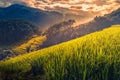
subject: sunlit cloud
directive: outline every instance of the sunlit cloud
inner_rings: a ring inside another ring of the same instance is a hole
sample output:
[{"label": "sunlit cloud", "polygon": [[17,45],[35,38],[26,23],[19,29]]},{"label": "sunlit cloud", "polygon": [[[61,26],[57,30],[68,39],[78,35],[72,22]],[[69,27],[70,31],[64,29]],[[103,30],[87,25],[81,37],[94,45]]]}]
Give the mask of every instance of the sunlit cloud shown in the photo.
[{"label": "sunlit cloud", "polygon": [[73,10],[82,11],[80,10],[84,11],[95,12],[100,12],[101,14],[105,14],[114,10],[120,7],[120,0],[0,0],[0,6],[7,6],[15,3],[19,3],[27,5],[32,7],[39,8],[44,10],[50,8],[48,9],[53,9],[54,11],[54,8],[58,7],[65,8]]},{"label": "sunlit cloud", "polygon": [[109,10],[110,12],[118,8],[119,6],[120,8],[120,3],[119,5],[120,0],[43,0],[45,1],[38,0],[34,0],[35,3],[34,6],[35,7],[43,9],[46,9],[46,7],[53,8],[55,8],[57,6],[66,8],[71,9],[81,10],[85,11],[100,12],[102,14],[108,13]]}]

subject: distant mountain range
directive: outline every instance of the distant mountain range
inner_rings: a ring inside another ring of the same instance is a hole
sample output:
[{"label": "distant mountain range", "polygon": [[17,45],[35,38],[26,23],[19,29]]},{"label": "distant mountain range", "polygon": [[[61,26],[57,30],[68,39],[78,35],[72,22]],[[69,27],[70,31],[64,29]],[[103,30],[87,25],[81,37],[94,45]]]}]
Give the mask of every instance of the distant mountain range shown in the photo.
[{"label": "distant mountain range", "polygon": [[[52,11],[42,10],[35,8],[29,7],[24,5],[18,4],[13,4],[13,5],[6,7],[3,8],[2,6],[0,9],[0,19],[23,19],[31,22],[37,25],[41,28],[43,29],[45,28],[61,22],[66,21],[70,19],[75,19],[79,21],[81,25],[81,21],[79,20],[83,20],[82,22],[90,21],[92,19],[88,19],[88,17],[91,18],[89,17],[94,15],[90,14],[89,15],[84,12],[80,11],[80,13],[79,14],[73,13],[75,11],[64,9],[61,10],[63,11],[58,10]],[[68,11],[67,13],[65,12]]]},{"label": "distant mountain range", "polygon": [[34,8],[25,6],[23,5],[18,4],[14,4],[10,6],[5,8],[0,8],[0,19],[22,19],[33,22],[34,23],[39,26],[44,27],[55,24],[56,23],[62,20],[62,17],[63,15],[57,12],[53,12],[43,11],[39,9]]}]

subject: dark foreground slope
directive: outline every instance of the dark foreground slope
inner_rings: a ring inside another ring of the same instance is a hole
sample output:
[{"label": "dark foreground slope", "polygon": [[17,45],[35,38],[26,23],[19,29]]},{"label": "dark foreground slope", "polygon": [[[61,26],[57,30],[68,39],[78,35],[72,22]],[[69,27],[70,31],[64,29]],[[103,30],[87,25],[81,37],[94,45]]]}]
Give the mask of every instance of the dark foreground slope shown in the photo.
[{"label": "dark foreground slope", "polygon": [[0,62],[0,78],[5,80],[9,80],[16,79],[20,80],[24,79],[29,80],[29,79],[36,80],[119,80],[120,78],[120,45],[120,39],[119,41],[120,35],[120,25],[114,25],[113,27],[106,29],[105,29],[102,31],[93,33],[77,39],[73,40],[54,46],[44,49],[28,54],[22,55],[12,59]]},{"label": "dark foreground slope", "polygon": [[19,19],[14,19],[12,20],[0,20],[0,45],[8,45],[9,44],[10,45],[15,43],[19,43],[20,41],[24,41],[24,40],[29,38],[38,33],[36,33],[37,31],[37,27],[31,23],[27,21]]},{"label": "dark foreground slope", "polygon": [[[9,20],[0,20],[0,60],[4,59],[9,56],[13,57],[14,56],[19,54],[19,53],[15,51],[11,51],[13,47],[14,48],[16,46],[18,46],[26,42],[30,39],[40,34],[40,33],[37,26],[30,22],[20,19],[9,19],[11,20],[7,19]],[[24,46],[21,50],[21,54],[24,49]],[[40,42],[39,40],[38,44]],[[28,47],[30,46],[25,46]]]}]

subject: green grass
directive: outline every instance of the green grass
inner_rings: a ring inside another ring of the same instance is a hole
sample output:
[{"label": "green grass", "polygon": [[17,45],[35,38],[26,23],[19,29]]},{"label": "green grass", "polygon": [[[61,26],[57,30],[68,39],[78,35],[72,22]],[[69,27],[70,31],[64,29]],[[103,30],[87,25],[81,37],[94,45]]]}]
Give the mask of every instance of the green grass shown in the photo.
[{"label": "green grass", "polygon": [[22,44],[13,48],[12,51],[16,53],[21,54],[35,51],[39,48],[37,47],[41,47],[39,46],[43,45],[44,41],[46,41],[46,36],[37,36],[33,38],[32,38],[26,42],[22,43]]},{"label": "green grass", "polygon": [[46,36],[36,36],[35,34],[35,36],[28,40],[22,41],[24,42],[19,42],[19,45],[18,43],[10,45],[8,45],[0,46],[0,56],[2,56],[9,52],[10,53],[6,55],[4,59],[9,59],[14,57],[25,53],[29,53],[35,51],[37,51],[39,48],[40,50],[40,48],[46,40]]},{"label": "green grass", "polygon": [[28,54],[24,54],[15,58],[9,60],[3,61],[0,62],[0,74],[1,78],[6,79],[16,79],[23,80],[26,78],[29,80],[120,80],[120,26],[118,25],[114,25],[114,26],[103,30],[103,31],[96,32],[85,36],[80,38],[75,39],[70,41],[47,48],[34,52]]}]

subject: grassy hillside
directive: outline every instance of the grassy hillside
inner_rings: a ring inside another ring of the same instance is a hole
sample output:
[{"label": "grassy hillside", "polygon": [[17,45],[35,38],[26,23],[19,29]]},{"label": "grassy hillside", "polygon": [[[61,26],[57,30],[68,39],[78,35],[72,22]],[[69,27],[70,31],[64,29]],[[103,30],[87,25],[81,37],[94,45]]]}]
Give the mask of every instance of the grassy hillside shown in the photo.
[{"label": "grassy hillside", "polygon": [[46,36],[37,36],[33,38],[24,43],[19,46],[17,46],[11,50],[14,52],[21,54],[30,52],[35,51],[39,48],[40,48],[41,44],[42,46],[45,40],[46,40]]},{"label": "grassy hillside", "polygon": [[25,53],[29,53],[37,50],[40,49],[43,44],[46,40],[46,36],[39,36],[35,35],[34,37],[29,40],[27,40],[20,44],[11,45],[10,47],[10,45],[8,46],[9,45],[4,46],[0,46],[0,60],[7,59],[20,55]]},{"label": "grassy hillside", "polygon": [[3,61],[0,62],[0,77],[4,79],[18,79],[22,80],[24,77],[24,79],[33,80],[77,80],[120,80],[120,25],[115,25],[111,27],[102,31],[93,33],[80,38],[59,44],[58,45],[47,48],[34,52],[27,54],[25,54],[9,60]]}]

